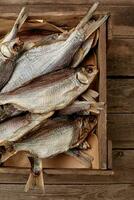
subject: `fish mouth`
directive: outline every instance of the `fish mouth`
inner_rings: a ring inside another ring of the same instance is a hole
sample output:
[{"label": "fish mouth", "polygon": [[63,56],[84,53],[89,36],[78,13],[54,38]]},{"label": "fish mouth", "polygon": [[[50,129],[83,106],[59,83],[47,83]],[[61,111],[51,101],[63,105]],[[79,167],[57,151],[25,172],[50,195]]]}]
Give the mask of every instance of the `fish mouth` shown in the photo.
[{"label": "fish mouth", "polygon": [[12,46],[12,50],[15,52],[21,51],[19,50],[23,47],[24,43],[23,41],[18,38],[17,38]]}]

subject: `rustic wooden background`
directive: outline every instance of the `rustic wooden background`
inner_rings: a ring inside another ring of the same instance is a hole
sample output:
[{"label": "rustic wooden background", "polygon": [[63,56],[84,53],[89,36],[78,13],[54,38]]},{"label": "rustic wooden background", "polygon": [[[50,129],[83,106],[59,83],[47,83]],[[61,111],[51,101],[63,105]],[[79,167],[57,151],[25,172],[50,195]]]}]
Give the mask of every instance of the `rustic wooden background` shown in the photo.
[{"label": "rustic wooden background", "polygon": [[[112,176],[101,176],[75,175],[45,175],[46,189],[45,195],[37,191],[33,191],[28,193],[23,193],[24,185],[28,177],[28,174],[20,175],[4,174],[0,174],[0,200],[14,199],[29,200],[43,199],[48,200],[52,199],[57,200],[86,200],[90,199],[95,200],[133,200],[134,198],[134,55],[133,57],[134,49],[134,0],[120,0],[116,1],[112,0],[100,0],[101,4],[99,10],[104,11],[108,11],[111,13],[112,25],[112,35],[113,37],[108,50],[107,66],[108,70],[108,78],[107,76],[108,84],[108,136],[113,142],[113,168],[116,174]],[[26,0],[0,0],[0,16],[10,13],[18,12],[21,5],[28,4],[32,11],[36,10],[45,12],[50,11],[56,12],[62,11],[65,13],[72,13],[72,16],[79,12],[84,14],[89,6],[96,1],[92,0]]]}]

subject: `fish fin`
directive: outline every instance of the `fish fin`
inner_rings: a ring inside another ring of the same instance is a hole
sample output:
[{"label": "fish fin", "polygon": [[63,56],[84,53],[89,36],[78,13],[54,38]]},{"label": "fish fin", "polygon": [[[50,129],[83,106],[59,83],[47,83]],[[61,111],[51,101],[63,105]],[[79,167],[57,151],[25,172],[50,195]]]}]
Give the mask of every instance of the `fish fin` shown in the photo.
[{"label": "fish fin", "polygon": [[39,176],[37,177],[36,178],[36,184],[38,187],[39,188],[43,191],[46,190],[44,188],[44,184],[43,171],[41,171]]},{"label": "fish fin", "polygon": [[28,180],[25,187],[25,192],[26,192],[30,189],[34,188],[35,187],[40,188],[43,192],[44,190],[44,181],[43,177],[42,164],[42,159],[39,158],[34,156],[29,155],[28,158],[30,162],[31,166],[31,172],[29,176]]},{"label": "fish fin", "polygon": [[79,66],[79,65],[84,59],[87,54],[90,50],[93,42],[93,40],[94,39],[90,38],[89,39],[85,41],[81,47],[76,53],[73,58],[72,65],[71,63],[71,68],[75,68]]},{"label": "fish fin", "polygon": [[99,2],[97,2],[92,5],[94,6],[92,6],[84,17],[76,27],[77,30],[83,28],[83,25],[84,27],[89,20],[90,20],[93,15],[93,14],[97,8],[99,4]]},{"label": "fish fin", "polygon": [[97,20],[91,23],[85,30],[85,40],[86,40],[90,37],[93,32],[94,32],[107,20],[109,16],[107,15],[105,15],[101,18],[100,18]]},{"label": "fish fin", "polygon": [[18,152],[14,151],[13,149],[10,153],[10,151],[7,151],[1,154],[0,163],[4,163],[7,159],[11,157]]},{"label": "fish fin", "polygon": [[82,95],[82,96],[85,100],[90,101],[92,100],[94,103],[95,100],[93,99],[96,99],[99,95],[100,94],[96,91],[91,89],[90,89],[86,90],[87,91],[83,94]]},{"label": "fish fin", "polygon": [[46,25],[47,24],[56,29],[62,33],[65,33],[69,31],[65,30],[62,28],[55,25],[54,24],[43,20],[43,23],[44,21]]},{"label": "fish fin", "polygon": [[66,154],[75,158],[81,163],[85,165],[85,167],[90,168],[92,168],[92,165],[93,157],[85,153],[78,149],[71,149],[67,151]]},{"label": "fish fin", "polygon": [[94,102],[96,103],[92,103],[90,108],[89,111],[95,114],[99,114],[101,110],[103,110],[105,103],[103,102]]},{"label": "fish fin", "polygon": [[85,140],[85,141],[81,143],[78,147],[79,149],[84,150],[91,149],[91,147],[89,143]]},{"label": "fish fin", "polygon": [[15,22],[14,26],[16,26],[18,30],[21,28],[26,19],[27,19],[28,15],[26,11],[26,7],[23,7],[20,12]]},{"label": "fish fin", "polygon": [[90,89],[89,90],[88,89],[86,93],[89,92],[87,93],[93,97],[93,98],[97,98],[99,95],[99,93],[97,91]]},{"label": "fish fin", "polygon": [[24,7],[23,7],[20,12],[11,30],[4,38],[2,41],[2,43],[8,42],[15,38],[16,37],[17,33],[20,29],[24,23],[28,16],[26,12],[26,8]]},{"label": "fish fin", "polygon": [[36,188],[34,187],[40,188],[43,192],[44,190],[44,183],[43,176],[43,172],[41,171],[39,175],[36,175],[32,172],[30,173],[27,183],[26,183],[24,191],[26,192],[30,190],[31,189]]}]

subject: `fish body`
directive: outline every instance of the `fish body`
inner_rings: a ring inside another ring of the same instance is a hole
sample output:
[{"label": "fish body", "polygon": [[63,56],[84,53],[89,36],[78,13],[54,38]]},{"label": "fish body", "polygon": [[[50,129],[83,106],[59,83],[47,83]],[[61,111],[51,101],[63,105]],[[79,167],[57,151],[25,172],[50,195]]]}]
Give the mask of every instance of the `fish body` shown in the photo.
[{"label": "fish body", "polygon": [[63,41],[57,42],[53,44],[36,47],[33,48],[28,51],[27,51],[17,60],[15,69],[12,77],[6,86],[3,88],[2,93],[7,92],[19,87],[25,83],[39,76],[62,68],[70,64],[71,59],[83,41],[85,37],[78,31],[74,31],[69,37],[66,41]]},{"label": "fish body", "polygon": [[91,121],[89,117],[83,117],[81,118],[77,118],[73,120],[71,119],[59,119],[61,118],[51,120],[47,120],[38,130],[29,132],[28,137],[22,137],[18,140],[13,143],[11,152],[7,152],[6,155],[3,155],[2,161],[4,161],[11,156],[16,153],[20,151],[24,151],[30,153],[30,154],[42,159],[52,157],[61,153],[67,152],[68,150],[79,146],[85,139],[91,131],[95,128],[96,124],[96,119]]},{"label": "fish body", "polygon": [[29,111],[33,113],[47,113],[53,111],[59,110],[65,107],[71,103],[73,101],[82,93],[87,89],[94,79],[97,73],[98,72],[96,68],[89,69],[87,68],[83,68],[76,71],[72,69],[65,69],[55,72],[52,74],[44,75],[35,79],[26,85],[23,86],[11,92],[2,94],[0,96],[0,105],[9,104],[14,105],[15,108],[22,111]]},{"label": "fish body", "polygon": [[38,129],[42,123],[44,123],[46,119],[52,116],[53,114],[53,112],[50,113],[42,115],[34,114],[29,113],[22,116],[15,117],[10,119],[9,120],[4,122],[0,124],[0,145],[5,147],[8,146],[12,147],[12,143],[13,143],[23,137],[27,135],[29,131],[32,131]]},{"label": "fish body", "polygon": [[[24,53],[20,59],[18,59],[14,73],[12,77],[5,87],[3,88],[2,93],[3,93],[14,90],[14,89],[19,87],[25,83],[41,75],[60,69],[69,65],[74,55],[81,46],[84,41],[89,38],[92,33],[107,19],[106,17],[96,22],[92,25],[86,26],[87,23],[92,16],[93,12],[94,12],[98,5],[99,4],[95,4],[89,11],[86,16],[85,16],[71,33],[65,41],[59,41],[49,45],[43,45],[36,47],[33,48]],[[85,48],[86,48],[83,56],[78,59],[80,60],[76,63],[73,63],[73,67],[78,65],[85,56],[90,48],[84,47]],[[78,56],[75,57],[79,57],[79,54]]]},{"label": "fish body", "polygon": [[20,29],[25,20],[26,20],[27,16],[26,11],[25,13],[25,8],[23,8],[20,13],[12,29],[2,40],[0,44],[0,89],[2,89],[8,81],[10,78],[12,74],[15,67],[15,62],[18,57],[19,53],[22,51],[23,47],[23,43],[17,38],[16,37],[17,34],[19,29]]},{"label": "fish body", "polygon": [[28,116],[27,115],[23,116],[15,117],[6,121],[2,123],[0,123],[0,144],[2,143],[9,138],[20,128],[28,124],[29,123]]},{"label": "fish body", "polygon": [[23,42],[22,42],[17,38],[9,42],[2,43],[0,46],[0,89],[2,89],[8,81],[10,78],[12,74],[15,67],[15,62],[23,48]]}]

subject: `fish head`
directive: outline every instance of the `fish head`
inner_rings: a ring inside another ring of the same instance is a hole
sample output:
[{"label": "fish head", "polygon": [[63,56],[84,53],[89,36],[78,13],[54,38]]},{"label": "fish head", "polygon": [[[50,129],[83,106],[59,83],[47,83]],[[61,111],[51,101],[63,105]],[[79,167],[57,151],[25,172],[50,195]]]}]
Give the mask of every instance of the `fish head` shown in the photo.
[{"label": "fish head", "polygon": [[77,80],[82,84],[84,84],[89,85],[94,79],[98,72],[97,68],[93,66],[88,66],[86,67],[82,67],[78,72],[77,70],[76,76]]},{"label": "fish head", "polygon": [[79,127],[80,131],[79,141],[84,141],[88,135],[89,134],[93,131],[97,124],[97,120],[95,116],[82,116],[84,117],[79,117],[77,120],[77,126]]},{"label": "fish head", "polygon": [[89,132],[93,130],[97,124],[97,120],[96,116],[86,116],[82,118],[82,125],[83,131],[85,129]]},{"label": "fish head", "polygon": [[4,56],[4,57],[9,58],[15,57],[16,56],[22,51],[24,43],[18,38],[16,38],[14,39],[9,42],[2,43],[0,48],[1,52]]}]

